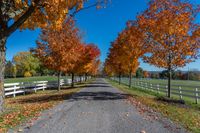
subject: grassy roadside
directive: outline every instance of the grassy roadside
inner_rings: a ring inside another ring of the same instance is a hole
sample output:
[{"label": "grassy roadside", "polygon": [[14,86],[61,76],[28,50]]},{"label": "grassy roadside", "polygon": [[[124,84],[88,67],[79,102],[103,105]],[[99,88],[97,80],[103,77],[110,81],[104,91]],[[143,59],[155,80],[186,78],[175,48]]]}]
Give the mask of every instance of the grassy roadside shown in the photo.
[{"label": "grassy roadside", "polygon": [[169,118],[173,121],[180,124],[190,131],[196,133],[200,133],[200,108],[197,106],[190,106],[171,103],[164,102],[157,100],[157,98],[155,95],[151,94],[148,92],[143,91],[136,88],[131,88],[131,89],[124,85],[118,85],[118,83],[108,80],[106,80],[110,83],[115,87],[119,89],[132,95],[131,98],[153,109],[158,112],[159,112],[164,116]]},{"label": "grassy roadside", "polygon": [[69,98],[72,94],[78,91],[82,88],[84,87],[85,83],[83,84],[79,84],[74,88],[67,87],[63,88],[62,89],[62,90],[58,92],[57,90],[51,90],[39,91],[36,93],[28,95],[23,96],[18,96],[15,98],[6,98],[5,101],[6,110],[5,111],[3,114],[0,114],[0,133],[7,132],[8,129],[13,128],[22,123],[31,120],[29,121],[36,119],[40,115],[41,111],[52,108],[54,106],[60,103],[64,100]]}]

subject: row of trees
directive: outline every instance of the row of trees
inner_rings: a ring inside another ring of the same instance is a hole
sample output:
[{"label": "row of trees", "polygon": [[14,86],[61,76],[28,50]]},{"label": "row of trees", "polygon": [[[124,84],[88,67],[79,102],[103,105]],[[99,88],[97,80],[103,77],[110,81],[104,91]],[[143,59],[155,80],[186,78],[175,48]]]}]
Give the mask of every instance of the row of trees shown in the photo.
[{"label": "row of trees", "polygon": [[110,51],[105,63],[105,72],[109,75],[117,74],[120,78],[122,74],[129,73],[130,80],[129,81],[129,85],[131,88],[131,78],[134,73],[139,65],[138,59],[142,58],[144,62],[148,63],[157,67],[167,69],[168,85],[168,97],[170,97],[171,79],[171,72],[177,68],[182,67],[191,62],[197,59],[200,46],[200,25],[195,22],[196,15],[199,13],[199,8],[193,5],[187,1],[179,0],[151,0],[149,3],[148,9],[143,12],[137,16],[137,20],[131,21],[128,22],[126,28],[120,33],[115,41],[111,45]]},{"label": "row of trees", "polygon": [[[27,77],[39,75],[50,74],[56,73],[58,76],[58,82],[60,83],[60,78],[61,74],[72,74],[72,87],[74,84],[74,75],[96,75],[98,71],[100,63],[99,57],[100,55],[100,51],[96,45],[92,44],[85,44],[81,41],[81,37],[78,29],[75,25],[73,19],[67,19],[63,24],[61,30],[53,30],[49,27],[44,28],[37,42],[37,47],[32,49],[31,48],[31,52],[20,52],[15,55],[12,62],[8,61],[6,64],[5,77],[14,77],[18,76],[23,77],[21,76]],[[60,85],[58,87],[60,91]]]},{"label": "row of trees", "polygon": [[[75,74],[79,75],[88,74],[92,75],[96,75],[100,64],[99,55],[100,57],[100,51],[96,45],[92,44],[85,44],[81,41],[81,37],[79,31],[79,30],[75,25],[73,19],[67,19],[63,24],[61,29],[59,30],[54,30],[50,27],[47,27],[43,29],[39,39],[37,41],[37,48],[33,49],[32,50],[32,51],[38,58],[46,68],[56,71],[58,76],[58,83],[60,83],[60,78],[62,73],[70,73],[72,76],[72,88],[74,85],[74,76]],[[60,84],[57,89],[60,90]]]},{"label": "row of trees", "polygon": [[65,21],[68,16],[73,16],[80,11],[92,7],[101,7],[101,5],[106,3],[108,1],[106,0],[98,0],[92,1],[95,3],[93,3],[87,7],[84,7],[84,3],[88,1],[86,0],[61,0],[63,1],[57,0],[1,0],[0,3],[0,113],[3,109],[4,101],[4,73],[6,61],[5,62],[6,44],[7,40],[10,35],[18,29],[29,29],[33,30],[36,28],[43,28],[47,26],[47,25],[51,27],[51,28],[55,30],[59,30],[62,26],[63,22]]}]

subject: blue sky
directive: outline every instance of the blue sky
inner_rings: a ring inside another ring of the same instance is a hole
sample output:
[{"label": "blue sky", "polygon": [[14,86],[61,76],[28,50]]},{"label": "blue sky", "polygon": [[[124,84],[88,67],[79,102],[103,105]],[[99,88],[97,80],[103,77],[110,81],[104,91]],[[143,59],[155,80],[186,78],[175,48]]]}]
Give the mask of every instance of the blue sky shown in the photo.
[{"label": "blue sky", "polygon": [[[76,21],[77,26],[82,30],[84,36],[83,40],[88,43],[95,43],[100,48],[101,52],[101,58],[100,56],[101,61],[104,61],[107,55],[108,50],[110,46],[110,42],[114,41],[120,31],[124,28],[127,21],[130,20],[134,20],[138,12],[140,12],[146,9],[147,7],[147,0],[112,0],[112,3],[110,4],[105,8],[98,10],[94,8],[89,9],[78,13],[75,19]],[[21,31],[23,32],[17,31],[9,37],[7,44],[7,54],[6,56],[8,60],[12,60],[12,58],[17,52],[24,51],[28,51],[31,47],[35,47],[35,41],[39,35],[40,31],[39,29],[33,31],[27,30]],[[183,70],[192,69],[199,69],[200,71],[200,59],[195,62],[190,64],[183,68],[182,67]],[[153,66],[149,66],[141,61],[140,66],[146,70],[152,71],[159,70],[161,70]],[[200,22],[200,18],[196,21]],[[192,1],[197,2],[197,0]]]}]

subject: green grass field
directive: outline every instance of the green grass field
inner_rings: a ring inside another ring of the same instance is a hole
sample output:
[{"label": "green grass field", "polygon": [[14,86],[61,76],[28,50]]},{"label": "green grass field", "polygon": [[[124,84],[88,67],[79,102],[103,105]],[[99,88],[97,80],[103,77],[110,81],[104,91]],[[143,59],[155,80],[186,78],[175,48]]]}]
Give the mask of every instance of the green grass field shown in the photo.
[{"label": "green grass field", "polygon": [[[11,78],[5,79],[5,83],[10,83],[21,82],[25,82],[40,81],[57,81],[57,76],[39,76],[35,77],[29,77],[15,78]],[[67,76],[63,77],[61,78],[71,78]]]}]

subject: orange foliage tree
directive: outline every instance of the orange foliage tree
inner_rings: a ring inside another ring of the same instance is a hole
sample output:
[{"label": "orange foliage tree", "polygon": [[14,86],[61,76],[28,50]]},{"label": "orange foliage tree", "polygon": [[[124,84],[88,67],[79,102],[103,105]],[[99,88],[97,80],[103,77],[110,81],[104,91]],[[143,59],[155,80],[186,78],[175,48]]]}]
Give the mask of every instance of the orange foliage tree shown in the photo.
[{"label": "orange foliage tree", "polygon": [[200,46],[200,28],[199,24],[195,23],[195,16],[199,13],[199,9],[195,8],[193,5],[188,2],[184,2],[181,0],[151,0],[148,9],[138,16],[138,20],[140,28],[142,29],[145,35],[144,41],[146,39],[148,43],[149,53],[144,57],[144,61],[150,64],[154,65],[158,67],[168,69],[168,97],[170,97],[171,75],[171,71],[178,67],[182,67],[191,62],[195,60],[197,57]]},{"label": "orange foliage tree", "polygon": [[99,60],[100,52],[99,48],[95,45],[93,44],[89,44],[87,45],[86,44],[82,45],[83,47],[81,51],[81,58],[80,56],[74,67],[68,71],[68,72],[72,74],[72,88],[74,85],[74,74],[83,75],[85,74],[85,80],[87,80],[87,76],[88,74],[92,75],[96,75],[97,72],[100,64],[99,62],[100,62]]},{"label": "orange foliage tree", "polygon": [[123,53],[124,53],[123,49],[122,48],[122,43],[118,43],[118,40],[115,40],[117,41],[111,43],[111,48],[109,49],[109,53],[104,65],[105,65],[104,68],[105,72],[108,74],[114,75],[118,75],[119,80],[119,84],[121,84],[121,78],[122,74],[127,74],[128,72],[127,68],[128,66],[127,61],[126,63],[126,58]]},{"label": "orange foliage tree", "polygon": [[50,69],[55,70],[58,72],[58,90],[60,90],[60,80],[61,72],[67,72],[75,67],[76,62],[78,61],[81,56],[80,53],[81,53],[82,45],[80,41],[79,30],[74,26],[74,22],[72,19],[68,19],[67,22],[65,22],[60,30],[52,30],[51,28],[47,28],[43,29],[41,36],[40,34],[40,38],[37,42],[37,48],[33,50],[35,53],[39,58],[43,64],[45,66]]},{"label": "orange foliage tree", "polygon": [[122,43],[123,54],[128,65],[129,77],[129,87],[131,87],[132,75],[133,74],[135,74],[137,67],[138,69],[139,63],[138,59],[144,55],[147,51],[148,50],[146,46],[145,44],[144,46],[144,35],[142,31],[138,26],[137,22],[135,21],[129,21],[127,24],[127,26],[123,32],[122,33],[122,37],[120,38]]},{"label": "orange foliage tree", "polygon": [[150,75],[148,71],[143,71],[144,78],[149,78]]},{"label": "orange foliage tree", "polygon": [[[62,24],[66,17],[67,16],[73,16],[78,12],[82,10],[87,9],[91,7],[100,7],[100,5],[104,4],[108,1],[104,0],[100,1],[101,0],[97,0],[93,3],[87,7],[83,7],[84,3],[88,0],[1,0],[0,3],[0,113],[3,109],[4,97],[4,90],[3,86],[4,82],[5,58],[6,42],[8,37],[15,31],[19,28],[24,29],[28,28],[28,29],[43,28],[50,24],[53,29],[58,29],[62,27]],[[71,14],[69,13],[71,10]]]},{"label": "orange foliage tree", "polygon": [[129,76],[129,87],[131,87],[132,75],[133,74],[135,73],[139,65],[139,63],[138,59],[143,56],[147,49],[144,44],[143,38],[143,33],[139,27],[136,21],[129,21],[127,24],[127,26],[119,35],[116,40],[112,45],[112,47],[110,50],[109,57],[108,55],[108,60],[106,60],[106,66],[105,70],[112,70],[115,72],[119,73],[119,84],[120,82],[120,78],[122,73],[127,74],[128,72]]}]

